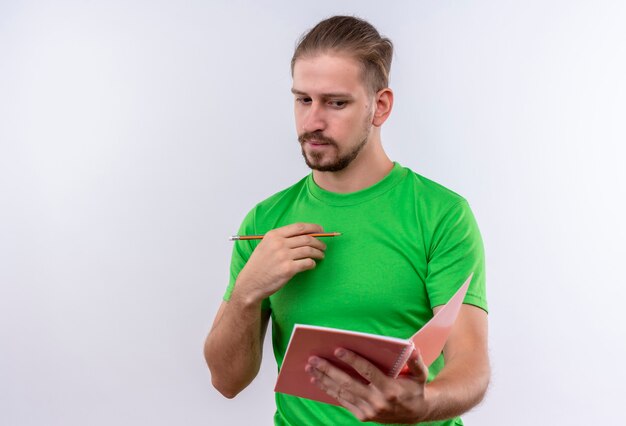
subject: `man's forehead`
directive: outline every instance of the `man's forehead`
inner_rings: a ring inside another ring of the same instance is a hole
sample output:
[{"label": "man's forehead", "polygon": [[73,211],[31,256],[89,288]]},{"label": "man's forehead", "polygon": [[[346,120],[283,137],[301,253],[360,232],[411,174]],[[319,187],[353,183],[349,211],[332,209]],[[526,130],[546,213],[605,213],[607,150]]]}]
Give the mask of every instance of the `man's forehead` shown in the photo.
[{"label": "man's forehead", "polygon": [[302,57],[297,59],[294,65],[293,78],[293,85],[292,92],[296,94],[321,95],[347,95],[354,94],[359,91],[364,90],[361,68],[360,64],[354,59],[343,55],[319,54],[320,55]]}]

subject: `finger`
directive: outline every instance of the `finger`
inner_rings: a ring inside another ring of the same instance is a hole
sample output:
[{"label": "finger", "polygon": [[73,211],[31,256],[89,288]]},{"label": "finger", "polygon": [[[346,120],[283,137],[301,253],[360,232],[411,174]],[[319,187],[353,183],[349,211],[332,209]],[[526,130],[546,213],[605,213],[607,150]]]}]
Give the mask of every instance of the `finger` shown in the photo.
[{"label": "finger", "polygon": [[267,234],[271,233],[281,237],[287,238],[299,235],[315,233],[319,233],[323,232],[323,228],[319,225],[310,223],[294,223],[283,227],[272,230]]},{"label": "finger", "polygon": [[294,260],[310,258],[315,259],[323,259],[325,255],[323,251],[309,246],[299,247],[291,250],[289,254],[292,259]]},{"label": "finger", "polygon": [[341,388],[329,387],[325,381],[314,377],[311,379],[312,383],[318,386],[319,388],[330,396],[336,399],[339,403],[341,405],[347,409],[357,418],[361,421],[365,421],[372,420],[375,416],[375,412],[371,405],[366,401],[347,391]]},{"label": "finger", "polygon": [[334,382],[327,376],[321,375],[318,377],[312,377],[311,382],[327,394],[342,404],[345,408],[353,407],[357,407],[358,398],[352,393],[349,390]]},{"label": "finger", "polygon": [[[371,408],[367,411],[356,405],[342,398],[336,397],[337,401],[344,407],[350,411],[356,418],[363,422],[364,421],[372,416],[371,412]],[[366,408],[370,406],[364,405]]]},{"label": "finger", "polygon": [[349,350],[343,348],[339,348],[335,351],[335,355],[342,361],[354,368],[360,375],[379,389],[384,389],[387,383],[390,378],[373,364],[364,358]]},{"label": "finger", "polygon": [[326,244],[319,239],[308,235],[301,235],[288,238],[286,242],[288,248],[294,248],[306,246],[314,247],[320,250],[326,250]]},{"label": "finger", "polygon": [[316,266],[316,261],[310,258],[303,258],[305,259],[300,259],[292,261],[292,268],[293,268],[291,276],[304,271],[314,269]]},{"label": "finger", "polygon": [[310,357],[306,370],[315,380],[315,384],[321,389],[334,398],[340,398],[356,405],[360,399],[367,399],[369,388],[340,369],[336,367],[326,360],[316,357]]},{"label": "finger", "polygon": [[412,356],[407,363],[410,371],[413,377],[422,383],[426,382],[428,378],[428,368],[423,361],[421,353],[417,347],[415,350],[417,356]]}]

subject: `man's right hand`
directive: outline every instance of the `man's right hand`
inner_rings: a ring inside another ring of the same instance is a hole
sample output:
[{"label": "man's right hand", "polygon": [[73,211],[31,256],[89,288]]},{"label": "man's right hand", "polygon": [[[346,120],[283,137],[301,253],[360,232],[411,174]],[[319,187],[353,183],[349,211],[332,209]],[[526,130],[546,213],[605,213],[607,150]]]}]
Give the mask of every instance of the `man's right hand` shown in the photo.
[{"label": "man's right hand", "polygon": [[301,223],[296,223],[272,230],[266,233],[264,237],[253,252],[245,266],[241,271],[237,279],[233,293],[233,297],[241,298],[249,303],[258,303],[279,290],[297,273],[315,268],[316,264],[315,259],[323,259],[326,246],[323,242],[306,234],[324,232],[321,226],[315,224]]}]

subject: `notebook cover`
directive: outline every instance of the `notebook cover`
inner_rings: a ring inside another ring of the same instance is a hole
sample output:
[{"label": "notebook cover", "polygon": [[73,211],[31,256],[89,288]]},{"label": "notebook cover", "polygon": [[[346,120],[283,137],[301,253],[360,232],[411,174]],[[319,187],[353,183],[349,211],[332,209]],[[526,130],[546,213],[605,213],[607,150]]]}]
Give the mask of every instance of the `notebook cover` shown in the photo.
[{"label": "notebook cover", "polygon": [[296,324],[275,386],[275,391],[315,400],[335,405],[339,405],[337,401],[310,382],[311,376],[304,370],[310,356],[316,356],[326,359],[360,381],[365,380],[349,366],[341,361],[334,355],[334,351],[340,347],[346,348],[366,358],[384,372],[395,377],[406,362],[413,349],[412,341],[330,328]]}]

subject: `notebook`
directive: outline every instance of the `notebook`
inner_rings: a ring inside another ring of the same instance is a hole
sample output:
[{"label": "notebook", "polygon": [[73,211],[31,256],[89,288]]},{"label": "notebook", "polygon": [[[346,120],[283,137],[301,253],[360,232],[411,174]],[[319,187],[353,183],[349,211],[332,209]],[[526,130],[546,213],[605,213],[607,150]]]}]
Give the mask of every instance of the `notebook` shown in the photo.
[{"label": "notebook", "polygon": [[353,377],[367,384],[367,381],[348,365],[341,362],[333,353],[339,346],[348,349],[367,359],[389,376],[395,378],[400,374],[408,373],[407,361],[414,353],[415,348],[419,348],[424,362],[428,367],[440,355],[457,316],[472,278],[472,274],[442,309],[426,324],[409,339],[403,339],[334,328],[297,324],[294,327],[274,391],[336,405],[340,403],[310,382],[311,376],[304,371],[309,357],[316,356],[327,359]]}]

